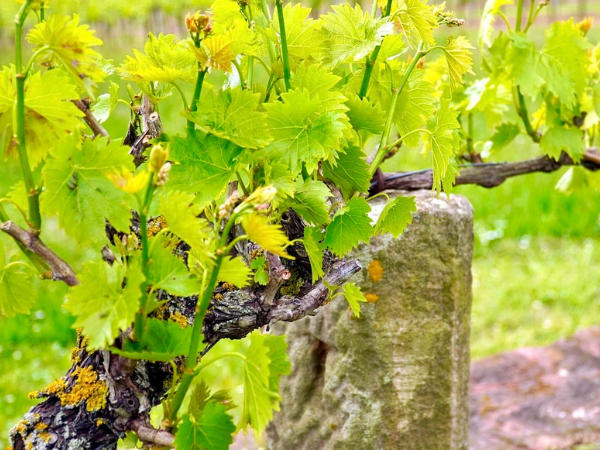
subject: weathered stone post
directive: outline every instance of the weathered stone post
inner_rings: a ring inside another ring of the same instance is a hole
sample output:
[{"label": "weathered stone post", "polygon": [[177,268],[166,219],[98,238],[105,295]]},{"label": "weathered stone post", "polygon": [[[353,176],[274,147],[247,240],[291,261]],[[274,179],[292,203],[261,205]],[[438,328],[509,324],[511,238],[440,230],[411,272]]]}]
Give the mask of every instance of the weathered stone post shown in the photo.
[{"label": "weathered stone post", "polygon": [[[365,269],[353,278],[362,287],[371,303],[363,304],[361,318],[354,318],[346,302],[338,298],[324,308],[316,317],[278,326],[287,334],[293,373],[281,381],[283,403],[268,431],[268,448],[275,450],[301,450],[341,449],[356,450],[387,449],[467,449],[470,309],[471,303],[472,207],[464,197],[452,196],[449,200],[443,193],[438,199],[432,191],[415,192],[418,211],[407,231],[398,240],[389,235],[377,237],[354,253]],[[384,202],[375,200],[372,205],[374,218],[380,213]]]}]

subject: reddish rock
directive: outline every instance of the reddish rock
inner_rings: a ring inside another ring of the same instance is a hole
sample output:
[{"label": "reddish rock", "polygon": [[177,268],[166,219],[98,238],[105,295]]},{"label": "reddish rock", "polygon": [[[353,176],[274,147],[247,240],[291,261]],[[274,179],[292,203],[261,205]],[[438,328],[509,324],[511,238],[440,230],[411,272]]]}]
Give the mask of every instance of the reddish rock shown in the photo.
[{"label": "reddish rock", "polygon": [[[533,348],[524,348],[500,354],[472,363],[470,381],[470,450],[505,450],[510,449],[549,450],[570,449],[578,445],[600,443],[600,326],[577,332],[572,338],[559,341],[547,347]],[[586,448],[600,449],[600,445]]]}]

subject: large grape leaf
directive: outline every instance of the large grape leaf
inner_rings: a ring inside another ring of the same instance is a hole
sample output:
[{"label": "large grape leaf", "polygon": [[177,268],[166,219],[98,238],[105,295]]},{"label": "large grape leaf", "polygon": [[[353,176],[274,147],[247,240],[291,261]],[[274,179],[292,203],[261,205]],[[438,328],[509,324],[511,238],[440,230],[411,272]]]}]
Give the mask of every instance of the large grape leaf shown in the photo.
[{"label": "large grape leaf", "polygon": [[175,163],[170,170],[168,187],[172,189],[195,193],[197,193],[197,201],[201,203],[217,199],[224,190],[233,175],[237,163],[236,158],[242,153],[242,148],[227,140],[195,131],[186,138],[178,137],[171,138],[170,157]]},{"label": "large grape leaf", "polygon": [[45,189],[41,196],[42,209],[48,214],[58,215],[60,225],[82,245],[97,243],[106,240],[105,229],[105,220],[109,221],[117,230],[125,231],[129,230],[132,197],[116,188],[109,180],[106,175],[124,167],[133,170],[133,164],[126,148],[116,141],[107,144],[107,138],[97,138],[93,140],[86,140],[81,146],[78,135],[73,135],[64,139],[54,148],[42,172]]},{"label": "large grape leaf", "polygon": [[367,242],[371,236],[373,231],[371,220],[367,214],[372,210],[363,197],[355,197],[350,200],[345,207],[337,211],[332,221],[327,228],[324,243],[329,249],[338,256],[342,257],[361,242]]},{"label": "large grape leaf", "polygon": [[230,90],[221,90],[217,93],[212,89],[206,89],[201,98],[196,112],[184,114],[187,118],[197,124],[201,131],[230,141],[244,148],[257,148],[266,146],[270,142],[270,138],[265,121],[266,114],[257,110],[260,94],[238,88]]},{"label": "large grape leaf", "polygon": [[321,104],[318,97],[311,98],[310,92],[306,89],[301,90],[292,90],[281,95],[283,102],[265,104],[268,114],[267,122],[272,132],[274,140],[267,148],[267,153],[272,160],[279,159],[288,165],[291,171],[298,172],[305,162],[309,172],[313,171],[321,160],[328,158],[332,149],[338,148],[345,124],[341,119],[346,115],[332,112],[322,112]]},{"label": "large grape leaf", "polygon": [[329,205],[326,200],[332,195],[328,187],[323,183],[319,181],[310,180],[303,183],[296,191],[293,197],[285,204],[290,206],[303,217],[306,222],[310,224],[319,225],[329,223]]},{"label": "large grape leaf", "polygon": [[[25,86],[25,134],[27,150],[31,166],[36,167],[47,155],[50,149],[66,134],[76,132],[81,123],[80,119],[84,115],[70,100],[79,98],[79,94],[67,75],[60,69],[43,72],[35,72],[27,78]],[[0,140],[4,136],[2,147],[4,151],[9,152],[13,148],[11,144],[13,135],[13,109],[16,102],[16,87],[14,83],[15,70],[13,66],[5,67],[0,72]]]},{"label": "large grape leaf", "polygon": [[104,260],[96,260],[85,263],[82,271],[79,276],[81,284],[73,287],[67,297],[65,308],[78,318],[74,324],[73,328],[81,328],[84,336],[88,338],[86,346],[90,350],[104,348],[111,344],[118,335],[120,330],[124,330],[130,326],[139,307],[139,300],[141,293],[140,287],[144,279],[138,259],[134,258],[127,266],[118,264],[108,265]]},{"label": "large grape leaf", "polygon": [[351,197],[354,192],[368,192],[370,184],[370,178],[368,170],[368,165],[365,160],[365,155],[359,147],[349,146],[338,154],[334,164],[327,161],[322,165],[325,178],[332,180],[336,185],[340,187],[345,198]]},{"label": "large grape leaf", "polygon": [[323,66],[316,64],[308,65],[305,63],[301,63],[293,74],[292,81],[293,88],[300,91],[305,89],[309,91],[311,99],[317,97],[321,104],[321,110],[326,112],[333,111],[344,112],[349,109],[345,104],[346,98],[340,91],[333,88],[342,79]]},{"label": "large grape leaf", "polygon": [[125,61],[121,66],[119,70],[121,77],[125,80],[140,82],[148,82],[157,81],[165,83],[172,83],[179,80],[193,82],[197,75],[197,62],[187,40],[177,41],[174,35],[165,35],[161,34],[157,37],[150,32],[143,54],[137,50],[133,50],[134,57],[127,56]]},{"label": "large grape leaf", "polygon": [[222,261],[218,276],[218,280],[230,283],[240,288],[246,287],[249,283],[252,272],[240,257],[225,257]]},{"label": "large grape leaf", "polygon": [[385,116],[379,103],[374,103],[365,97],[362,100],[357,94],[347,99],[346,104],[349,109],[347,115],[352,126],[356,131],[364,130],[377,135],[383,131],[385,120]]},{"label": "large grape leaf", "polygon": [[561,157],[561,151],[565,151],[575,162],[579,162],[585,150],[584,134],[579,128],[571,126],[553,125],[543,134],[540,145],[546,154],[557,160]]},{"label": "large grape leaf", "polygon": [[533,98],[537,97],[541,87],[546,85],[547,89],[560,99],[563,104],[568,107],[573,106],[585,87],[588,75],[587,68],[589,61],[587,54],[589,44],[572,20],[564,22],[555,22],[546,32],[546,41],[542,50],[538,51],[532,40],[522,33],[511,33],[512,45],[509,49],[505,63],[510,67],[510,73],[523,92]]},{"label": "large grape leaf", "polygon": [[363,12],[361,6],[356,4],[354,8],[348,4],[331,6],[334,12],[323,16],[323,29],[327,32],[328,38],[327,43],[331,64],[335,66],[347,60],[357,61],[363,59],[373,51],[376,46],[380,45],[385,36],[393,33],[393,25],[387,18],[381,19],[372,18],[370,14]]}]

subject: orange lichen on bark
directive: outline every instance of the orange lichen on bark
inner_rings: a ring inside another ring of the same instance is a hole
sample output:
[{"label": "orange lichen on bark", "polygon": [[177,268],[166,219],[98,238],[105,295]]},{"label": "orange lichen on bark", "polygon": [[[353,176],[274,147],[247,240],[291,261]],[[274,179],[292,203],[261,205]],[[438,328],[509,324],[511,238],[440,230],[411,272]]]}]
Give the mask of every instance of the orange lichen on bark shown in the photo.
[{"label": "orange lichen on bark", "polygon": [[177,311],[175,311],[175,312],[171,314],[170,319],[171,320],[176,323],[183,329],[189,326],[188,321],[186,317],[182,314]]},{"label": "orange lichen on bark", "polygon": [[382,279],[384,270],[382,265],[380,261],[378,260],[374,260],[368,265],[368,270],[370,277],[371,280],[376,283],[380,281]]},{"label": "orange lichen on bark", "polygon": [[167,226],[166,220],[161,216],[160,216],[153,218],[148,221],[147,231],[147,235],[148,237],[152,237],[154,236],[164,228]]},{"label": "orange lichen on bark", "polygon": [[66,381],[61,378],[55,381],[43,390],[33,392],[29,394],[29,398],[36,398],[54,396],[58,397],[63,405],[77,405],[82,402],[85,402],[87,411],[90,412],[96,411],[105,407],[108,393],[108,387],[104,381],[98,378],[98,375],[91,366],[83,368],[79,367],[74,370],[71,376],[76,380],[71,388]]},{"label": "orange lichen on bark", "polygon": [[379,300],[379,296],[377,294],[370,292],[369,292],[365,294],[365,299],[366,297],[367,302],[371,303],[375,303]]}]

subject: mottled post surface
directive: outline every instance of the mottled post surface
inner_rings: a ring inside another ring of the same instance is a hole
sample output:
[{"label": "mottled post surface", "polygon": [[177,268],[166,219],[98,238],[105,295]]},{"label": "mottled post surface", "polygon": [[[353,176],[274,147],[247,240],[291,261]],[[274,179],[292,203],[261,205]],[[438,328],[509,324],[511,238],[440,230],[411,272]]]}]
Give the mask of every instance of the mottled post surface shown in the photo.
[{"label": "mottled post surface", "polygon": [[[471,267],[473,234],[472,207],[464,197],[453,196],[449,199],[443,194],[438,198],[431,191],[417,191],[416,198],[418,211],[407,231],[398,240],[389,235],[376,237],[353,253],[365,268],[352,279],[360,285],[371,302],[362,306],[362,316],[356,320],[344,299],[338,298],[321,310],[317,316],[288,324],[277,324],[278,329],[287,334],[293,373],[282,380],[282,406],[268,430],[268,448],[280,450],[363,449],[467,449],[470,309],[471,305]],[[377,199],[372,203],[374,219],[381,213],[384,199]]]}]

